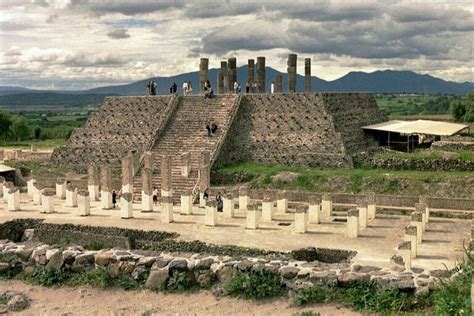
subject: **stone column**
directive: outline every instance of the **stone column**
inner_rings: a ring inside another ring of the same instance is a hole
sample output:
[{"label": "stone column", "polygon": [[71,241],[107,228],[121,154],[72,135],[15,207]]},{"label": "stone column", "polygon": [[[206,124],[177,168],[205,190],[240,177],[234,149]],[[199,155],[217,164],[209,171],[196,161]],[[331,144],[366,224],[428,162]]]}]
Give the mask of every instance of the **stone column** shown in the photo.
[{"label": "stone column", "polygon": [[240,187],[239,190],[239,211],[241,211],[245,212],[248,210],[248,206],[250,202],[249,189],[246,187]]},{"label": "stone column", "polygon": [[258,228],[261,215],[259,209],[258,211],[258,207],[257,203],[252,203],[248,205],[248,210],[246,213],[246,229],[255,230]]},{"label": "stone column", "polygon": [[8,202],[8,193],[11,188],[14,188],[14,184],[11,182],[5,182],[3,186],[3,200],[6,202]]},{"label": "stone column", "polygon": [[307,214],[306,210],[307,210],[306,206],[302,205],[298,205],[296,208],[295,213],[295,224],[294,228],[296,233],[306,233],[307,229],[308,212]]},{"label": "stone column", "polygon": [[415,212],[420,213],[421,213],[422,217],[422,227],[423,233],[426,229],[426,205],[423,203],[415,203]]},{"label": "stone column", "polygon": [[367,217],[368,219],[367,212],[367,202],[365,199],[365,197],[358,197],[357,200],[357,208],[359,211],[359,226],[361,229],[365,229],[367,226]]},{"label": "stone column", "polygon": [[154,169],[154,156],[153,152],[149,151],[146,151],[144,154],[144,167],[149,169],[153,171]]},{"label": "stone column", "polygon": [[201,58],[199,67],[200,69],[199,75],[200,89],[200,93],[204,93],[204,87],[205,83],[208,79],[208,71],[209,59],[207,58]]},{"label": "stone column", "polygon": [[94,201],[98,201],[99,199],[99,185],[97,173],[97,168],[92,164],[91,163],[88,167],[88,190],[90,195],[90,199]]},{"label": "stone column", "polygon": [[55,212],[54,201],[55,190],[47,188],[43,190],[42,195],[42,212],[45,213],[53,213]]},{"label": "stone column", "polygon": [[141,199],[142,197],[141,206],[141,211],[144,212],[152,212],[153,210],[153,193],[152,174],[152,170],[146,167],[142,169],[142,186]]},{"label": "stone column", "polygon": [[288,202],[287,195],[286,191],[281,191],[277,193],[277,212],[280,213],[288,213]]},{"label": "stone column", "polygon": [[404,241],[407,241],[411,243],[411,257],[414,258],[417,256],[417,228],[414,226],[409,226],[405,227]]},{"label": "stone column", "polygon": [[34,189],[34,184],[36,181],[36,179],[29,179],[27,182],[27,195],[31,198],[32,198]]},{"label": "stone column", "polygon": [[228,81],[229,83],[228,74],[228,66],[226,61],[221,61],[221,66],[218,75],[218,83],[217,90],[218,94],[223,94],[228,93]]},{"label": "stone column", "polygon": [[411,268],[411,242],[405,241],[403,242],[401,242],[398,246],[397,255],[403,258],[404,264],[405,264],[405,268],[406,270],[410,270]]},{"label": "stone column", "polygon": [[425,220],[425,224],[429,222],[430,218],[429,201],[429,197],[424,196],[420,195],[419,198],[419,203],[424,204],[425,206],[425,212],[426,216]]},{"label": "stone column", "polygon": [[206,205],[205,225],[208,226],[217,226],[218,223],[216,203],[215,201],[208,201]]},{"label": "stone column", "polygon": [[376,196],[374,192],[370,192],[366,194],[367,204],[367,210],[368,220],[371,220],[375,218],[376,216]]},{"label": "stone column", "polygon": [[66,200],[65,205],[68,207],[77,207],[78,202],[77,201],[77,190],[70,182],[66,187]]},{"label": "stone column", "polygon": [[182,194],[180,198],[181,202],[180,209],[180,214],[185,215],[190,215],[193,213],[192,209],[193,205],[192,198],[192,193],[190,190],[186,190],[183,195]]},{"label": "stone column", "polygon": [[161,166],[161,196],[172,196],[172,163],[171,156],[164,156],[162,157]]},{"label": "stone column", "polygon": [[350,238],[358,238],[359,232],[359,210],[357,209],[351,209],[348,211],[347,224],[347,237]]},{"label": "stone column", "polygon": [[234,217],[234,213],[235,205],[233,198],[233,194],[232,193],[228,193],[223,196],[223,216],[226,218],[232,218]]},{"label": "stone column", "polygon": [[20,189],[17,187],[13,187],[8,190],[7,204],[8,203],[7,207],[8,211],[19,211],[20,209]]},{"label": "stone column", "polygon": [[251,94],[253,84],[255,81],[255,63],[254,59],[248,59],[248,77],[247,81],[250,85],[249,93],[250,92]]},{"label": "stone column", "polygon": [[66,197],[66,181],[63,179],[57,179],[56,182],[56,197],[59,199],[64,200]]},{"label": "stone column", "polygon": [[229,89],[233,92],[234,84],[237,80],[237,73],[236,58],[234,57],[228,59],[228,75]]},{"label": "stone column", "polygon": [[287,65],[288,79],[288,91],[291,92],[296,92],[297,78],[297,55],[295,54],[289,54],[288,57]]},{"label": "stone column", "polygon": [[320,222],[321,199],[319,197],[315,196],[311,196],[309,201],[308,216],[309,223],[312,223],[319,224]]},{"label": "stone column", "polygon": [[173,218],[173,198],[170,196],[163,196],[161,199],[161,222],[164,223],[171,223],[174,221]]},{"label": "stone column", "polygon": [[422,220],[422,214],[417,212],[413,212],[412,214],[411,212],[411,217],[410,226],[415,226],[417,230],[416,235],[417,233],[417,239],[418,243],[421,243],[422,241],[422,230],[423,232],[422,225],[423,225]]},{"label": "stone column", "polygon": [[275,80],[275,93],[282,93],[283,91],[283,78],[282,74],[277,74]]},{"label": "stone column", "polygon": [[80,216],[89,216],[90,214],[90,195],[88,191],[84,190],[80,190],[78,193],[78,199],[77,197],[78,207],[78,211]]},{"label": "stone column", "polygon": [[122,193],[132,193],[133,195],[133,168],[134,170],[133,163],[133,157],[134,156],[130,155],[122,159]]},{"label": "stone column", "polygon": [[33,200],[33,204],[36,205],[41,205],[42,203],[42,194],[44,189],[43,185],[42,185],[37,182],[34,183]]},{"label": "stone column", "polygon": [[311,76],[311,58],[305,58],[305,80],[304,84],[305,92],[310,92],[312,91]]},{"label": "stone column", "polygon": [[132,193],[128,192],[124,192],[126,193],[122,193],[121,200],[121,204],[120,208],[121,214],[121,218],[125,219],[132,218],[133,218],[133,198]]},{"label": "stone column", "polygon": [[110,168],[105,166],[101,168],[101,208],[105,210],[112,209],[113,205],[112,202],[112,191],[111,172]]},{"label": "stone column", "polygon": [[270,196],[266,196],[263,198],[262,207],[262,221],[269,222],[270,222],[273,220],[274,212],[274,204],[273,200]]},{"label": "stone column", "polygon": [[261,93],[265,93],[266,89],[265,84],[266,84],[265,80],[266,80],[265,58],[266,57],[257,57],[257,84],[258,92]]},{"label": "stone column", "polygon": [[189,177],[189,176],[191,169],[191,154],[190,152],[186,152],[182,154],[181,155],[181,175],[184,177]]},{"label": "stone column", "polygon": [[320,216],[321,221],[328,221],[332,213],[332,209],[333,207],[332,202],[332,198],[330,194],[329,193],[325,193],[322,195],[321,208],[321,218]]}]

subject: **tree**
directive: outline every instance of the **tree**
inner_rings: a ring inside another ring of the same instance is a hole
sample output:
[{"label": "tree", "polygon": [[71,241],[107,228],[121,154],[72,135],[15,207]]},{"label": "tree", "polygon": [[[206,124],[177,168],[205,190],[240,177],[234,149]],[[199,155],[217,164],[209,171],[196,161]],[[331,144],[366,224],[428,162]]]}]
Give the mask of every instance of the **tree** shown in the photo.
[{"label": "tree", "polygon": [[474,91],[467,94],[463,99],[459,99],[455,100],[450,104],[451,110],[452,115],[455,121],[462,122],[474,122]]},{"label": "tree", "polygon": [[15,117],[15,118],[12,123],[11,128],[12,133],[13,137],[17,140],[26,140],[30,138],[30,136],[31,132],[26,119],[22,117]]},{"label": "tree", "polygon": [[41,128],[39,127],[35,127],[34,130],[34,138],[37,140],[39,140],[41,136],[42,132],[41,134]]},{"label": "tree", "polygon": [[10,130],[12,123],[11,115],[5,112],[0,111],[0,136],[3,136],[4,141]]}]

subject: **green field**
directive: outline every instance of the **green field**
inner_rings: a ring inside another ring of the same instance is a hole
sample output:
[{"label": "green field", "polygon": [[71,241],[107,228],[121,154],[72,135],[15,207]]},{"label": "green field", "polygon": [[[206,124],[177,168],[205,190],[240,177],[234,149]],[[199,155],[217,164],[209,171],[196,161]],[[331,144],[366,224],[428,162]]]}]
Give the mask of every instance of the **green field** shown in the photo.
[{"label": "green field", "polygon": [[391,118],[409,115],[435,115],[446,114],[450,115],[450,102],[458,97],[450,96],[418,95],[382,94],[377,94],[376,99],[377,103],[380,108],[384,109]]}]

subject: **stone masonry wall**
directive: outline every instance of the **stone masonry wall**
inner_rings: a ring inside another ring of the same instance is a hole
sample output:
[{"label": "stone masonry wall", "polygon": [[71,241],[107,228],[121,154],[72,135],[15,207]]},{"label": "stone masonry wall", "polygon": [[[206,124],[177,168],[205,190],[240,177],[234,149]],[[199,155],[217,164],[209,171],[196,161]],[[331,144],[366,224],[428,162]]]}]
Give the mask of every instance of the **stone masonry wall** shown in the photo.
[{"label": "stone masonry wall", "polygon": [[372,94],[364,93],[296,93],[294,94],[272,94],[248,95],[244,96],[239,111],[230,131],[230,136],[224,145],[219,158],[217,164],[235,163],[248,160],[273,164],[316,167],[350,167],[352,163],[350,156],[353,152],[365,149],[370,145],[370,141],[360,128],[365,125],[378,123],[387,120],[386,114],[378,108]]},{"label": "stone masonry wall", "polygon": [[132,150],[142,152],[152,145],[154,137],[160,129],[164,128],[166,119],[173,109],[174,98],[169,96],[155,96],[151,97],[107,97],[100,111],[92,115],[88,120],[84,128],[76,129],[64,147],[59,148],[54,151],[50,160],[53,165],[65,167],[83,172],[89,163],[104,164],[115,166],[120,166],[121,159]]}]

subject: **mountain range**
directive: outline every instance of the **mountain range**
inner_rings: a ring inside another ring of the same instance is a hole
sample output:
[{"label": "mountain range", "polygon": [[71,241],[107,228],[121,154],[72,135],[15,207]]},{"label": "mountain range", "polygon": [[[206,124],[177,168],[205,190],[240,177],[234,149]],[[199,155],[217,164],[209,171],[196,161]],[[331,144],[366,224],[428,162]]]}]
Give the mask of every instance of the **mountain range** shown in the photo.
[{"label": "mountain range", "polygon": [[[445,80],[428,75],[423,75],[410,71],[400,71],[384,70],[370,73],[360,72],[351,72],[340,78],[332,81],[328,81],[312,76],[312,87],[314,92],[353,92],[394,93],[441,94],[448,94],[463,95],[474,89],[474,82],[459,83]],[[36,90],[20,87],[0,86],[0,105],[9,106],[54,105],[82,105],[101,102],[106,95],[143,95],[145,91],[145,84],[152,79],[158,86],[157,94],[169,94],[169,87],[175,82],[180,93],[183,81],[191,81],[195,91],[199,90],[199,71],[167,77],[155,77],[123,85],[109,86],[80,91],[50,90]],[[266,67],[266,88],[268,93],[271,83],[280,72],[270,67]],[[247,76],[247,65],[237,68],[237,77],[244,92]],[[208,76],[215,91],[218,69],[209,69]],[[297,91],[304,91],[304,76],[298,75],[297,80]],[[284,90],[287,91],[288,81],[287,73],[282,73]]]}]

